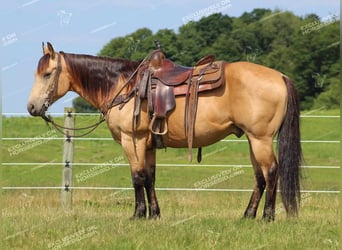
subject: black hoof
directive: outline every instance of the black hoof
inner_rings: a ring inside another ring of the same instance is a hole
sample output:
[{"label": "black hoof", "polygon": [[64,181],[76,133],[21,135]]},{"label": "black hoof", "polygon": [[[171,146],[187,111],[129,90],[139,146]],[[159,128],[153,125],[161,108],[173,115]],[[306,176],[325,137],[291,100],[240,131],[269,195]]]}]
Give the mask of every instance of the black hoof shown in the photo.
[{"label": "black hoof", "polygon": [[152,214],[154,215],[150,215],[149,218],[151,220],[155,220],[160,219],[161,215],[160,217],[160,214]]},{"label": "black hoof", "polygon": [[143,211],[136,210],[132,217],[131,216],[130,220],[145,219],[146,217],[146,210],[141,210]]},{"label": "black hoof", "polygon": [[140,216],[134,215],[130,217],[131,222],[132,221],[137,220],[141,220],[146,219],[146,216]]},{"label": "black hoof", "polygon": [[252,211],[246,211],[244,214],[243,218],[250,219],[255,219],[256,217],[256,212]]},{"label": "black hoof", "polygon": [[263,215],[263,220],[266,222],[271,222],[275,220],[275,216],[273,215]]}]

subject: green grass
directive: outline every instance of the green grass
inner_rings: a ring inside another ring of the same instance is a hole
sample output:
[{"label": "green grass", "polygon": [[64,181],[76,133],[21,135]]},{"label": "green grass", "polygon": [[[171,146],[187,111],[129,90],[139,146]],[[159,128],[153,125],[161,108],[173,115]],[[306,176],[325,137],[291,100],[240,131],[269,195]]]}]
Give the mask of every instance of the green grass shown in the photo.
[{"label": "green grass", "polygon": [[[74,189],[73,194],[73,207],[71,211],[64,211],[61,207],[61,190],[2,190],[2,209],[4,237],[1,249],[336,249],[340,247],[338,239],[340,229],[338,195],[334,194],[318,194],[304,193],[299,219],[287,219],[279,197],[277,201],[276,220],[272,223],[264,223],[261,219],[263,200],[261,203],[256,220],[242,220],[242,215],[249,199],[250,192],[157,191],[162,217],[158,220],[146,220],[130,221],[134,204],[134,194],[132,190],[84,190]],[[228,170],[239,173],[226,178],[211,184],[210,188],[231,188],[252,189],[254,184],[252,168],[235,169],[222,167],[206,167],[205,164],[233,164],[250,165],[248,146],[247,142],[220,142],[203,149],[203,160],[201,164],[190,166],[158,166],[156,186],[160,188],[169,187],[181,187],[194,188],[199,182]],[[23,152],[11,156],[10,151],[17,145],[33,145],[32,142],[2,140],[2,159],[4,163],[25,162],[37,162],[36,166],[2,166],[3,186],[61,186],[62,140],[53,140],[43,141],[40,145],[31,147],[27,146]],[[75,141],[74,163],[126,163],[123,152],[119,145],[112,141]],[[129,166],[120,166],[109,169],[83,181],[76,180],[84,171],[94,169],[94,165],[73,167],[74,186],[123,187],[132,187]],[[340,140],[339,118],[301,118],[302,140]],[[3,137],[42,137],[49,131],[43,121],[37,118],[21,117],[17,118],[3,118]],[[339,143],[302,143],[306,165],[311,166],[339,166]],[[303,169],[302,188],[306,190],[339,190],[340,169]],[[188,164],[186,149],[170,149],[158,151],[158,163]],[[105,124],[88,137],[111,137]],[[97,118],[77,117],[77,126],[93,123]],[[339,111],[310,111],[310,115],[339,115]],[[45,163],[55,163],[57,166],[50,166]],[[59,123],[63,123],[63,118],[58,118]],[[236,139],[233,135],[226,139]],[[62,137],[58,133],[53,136]]]},{"label": "green grass", "polygon": [[74,191],[73,211],[65,212],[60,208],[59,197],[59,191],[28,192],[11,191],[6,197],[5,201],[7,206],[3,213],[4,227],[7,235],[3,243],[6,249],[46,249],[53,244],[60,245],[62,241],[78,234],[83,230],[90,231],[88,237],[76,239],[68,241],[65,249],[337,249],[338,230],[338,200],[336,195],[330,195],[312,194],[303,205],[299,219],[287,220],[283,211],[277,215],[277,220],[272,223],[264,223],[259,217],[255,220],[241,220],[241,213],[250,194],[242,193],[182,192],[159,191],[159,199],[162,209],[162,218],[156,221],[146,220],[131,221],[127,218],[131,215],[133,194],[129,191]]}]

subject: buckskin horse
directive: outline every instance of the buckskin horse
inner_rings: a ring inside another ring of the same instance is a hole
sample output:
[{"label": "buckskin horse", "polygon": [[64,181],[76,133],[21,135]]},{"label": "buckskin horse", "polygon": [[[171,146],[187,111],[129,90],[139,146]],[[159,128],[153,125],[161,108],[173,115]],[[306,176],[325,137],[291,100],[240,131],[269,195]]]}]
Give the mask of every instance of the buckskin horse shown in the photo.
[{"label": "buckskin horse", "polygon": [[[278,180],[283,204],[288,216],[297,216],[300,203],[300,167],[302,159],[300,140],[298,97],[293,82],[286,76],[275,70],[249,62],[238,62],[230,63],[224,62],[222,67],[224,82],[221,87],[198,93],[196,121],[194,125],[192,147],[199,148],[212,144],[231,134],[239,136],[245,134],[249,141],[250,157],[255,176],[255,186],[243,217],[255,218],[259,203],[265,189],[266,193],[263,217],[266,221],[274,220]],[[153,138],[150,125],[151,119],[148,100],[143,98],[139,106],[139,122],[132,120],[133,113],[137,108],[135,94],[131,95],[133,89],[139,85],[136,72],[141,62],[103,57],[56,52],[50,43],[43,44],[43,55],[39,61],[32,90],[27,105],[28,112],[33,116],[46,117],[45,113],[50,105],[70,91],[74,91],[103,113],[114,140],[121,144],[129,162],[135,195],[135,206],[133,218],[146,217],[147,209],[145,198],[145,190],[147,195],[149,218],[160,218],[160,210],[155,191],[156,149],[153,145]],[[175,96],[175,108],[171,110],[166,118],[168,129],[160,135],[165,146],[179,148],[188,147],[188,141],[184,114],[187,103],[185,95]],[[273,139],[278,135],[277,145],[278,157],[276,158],[273,148]]]}]

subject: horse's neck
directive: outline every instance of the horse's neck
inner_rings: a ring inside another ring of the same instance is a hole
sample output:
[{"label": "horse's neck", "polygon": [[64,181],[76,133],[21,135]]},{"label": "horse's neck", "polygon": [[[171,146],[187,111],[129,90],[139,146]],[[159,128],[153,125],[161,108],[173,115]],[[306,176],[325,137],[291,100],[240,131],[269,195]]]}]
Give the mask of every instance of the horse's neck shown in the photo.
[{"label": "horse's neck", "polygon": [[65,58],[67,67],[72,79],[71,90],[77,93],[93,106],[102,111],[105,111],[107,105],[115,94],[115,90],[120,86],[116,86],[119,78],[122,72],[115,70],[121,68],[116,66],[122,62],[99,57],[83,55],[70,54],[66,54]]}]

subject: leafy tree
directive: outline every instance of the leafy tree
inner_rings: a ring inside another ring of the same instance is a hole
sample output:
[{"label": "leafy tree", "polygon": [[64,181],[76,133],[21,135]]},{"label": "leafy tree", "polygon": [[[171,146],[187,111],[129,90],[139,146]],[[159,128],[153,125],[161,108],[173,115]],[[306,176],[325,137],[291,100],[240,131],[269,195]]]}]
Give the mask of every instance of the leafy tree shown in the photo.
[{"label": "leafy tree", "polygon": [[249,12],[244,12],[240,17],[239,19],[243,22],[244,25],[246,25],[259,21],[263,18],[270,15],[273,12],[269,9],[263,9],[257,8],[252,11],[253,12],[247,13]]},{"label": "leafy tree", "polygon": [[127,39],[123,37],[119,37],[119,38],[112,39],[108,44],[103,47],[99,54],[101,56],[106,56],[119,58],[119,57],[123,58],[127,56],[128,54],[127,48],[126,43],[127,45]]},{"label": "leafy tree", "polygon": [[[300,94],[303,109],[310,109],[312,106],[316,97],[325,90],[327,90],[330,83],[331,82],[329,78],[334,77],[339,73],[330,66],[339,61],[339,44],[338,23],[333,23],[326,26],[318,26],[319,23],[314,15],[310,15],[310,17],[303,20],[299,28],[300,32],[298,33],[294,44],[292,48],[293,53],[292,57],[292,61],[294,64],[294,77],[297,83],[297,87]],[[324,88],[317,88],[317,78],[322,77],[323,76],[327,77]],[[308,29],[305,27],[313,27],[319,29],[315,30]]]},{"label": "leafy tree", "polygon": [[174,56],[177,62],[184,65],[192,65],[198,60],[205,55],[204,50],[206,46],[206,42],[204,38],[197,32],[196,27],[196,23],[192,21],[184,25],[179,28],[179,33],[177,39],[177,43],[178,53]]},{"label": "leafy tree", "polygon": [[198,21],[195,25],[196,32],[204,39],[205,45],[206,47],[210,47],[216,40],[219,36],[224,35],[222,34],[228,35],[231,33],[232,27],[232,18],[226,15],[222,15],[221,13],[217,13],[211,15],[207,17],[204,17]]},{"label": "leafy tree", "polygon": [[238,61],[242,59],[243,46],[236,40],[233,38],[225,34],[221,34],[209,49],[207,49],[207,54],[213,54],[215,55],[217,60],[236,61]]},{"label": "leafy tree", "polygon": [[[340,79],[338,78],[332,78],[330,79],[330,83],[327,87],[325,91],[318,95],[318,96],[314,101],[313,108],[337,109],[340,107]],[[324,84],[324,82],[321,83]]]},{"label": "leafy tree", "polygon": [[[196,22],[192,21],[180,27],[177,32],[170,29],[160,29],[154,34],[149,28],[141,28],[130,34],[112,39],[109,43],[104,46],[99,55],[103,56],[120,57],[132,60],[141,60],[151,51],[155,48],[154,40],[158,40],[161,44],[164,52],[168,58],[180,64],[190,66],[202,57],[208,54],[215,54],[217,60],[235,61],[246,60],[261,64],[279,70],[293,79],[299,92],[302,109],[309,109],[313,107],[323,106],[329,108],[337,107],[339,100],[338,76],[339,72],[339,23],[331,15],[330,20],[322,20],[315,14],[309,14],[304,17],[299,17],[287,11],[264,9],[259,8],[243,14],[239,17],[232,17],[218,13],[203,18]],[[82,99],[74,102],[83,113],[90,109],[85,105]]]},{"label": "leafy tree", "polygon": [[164,52],[166,57],[171,59],[172,60],[176,60],[176,57],[179,51],[178,52],[177,43],[177,35],[173,30],[169,29],[164,29],[157,31],[155,35],[153,36],[154,38],[154,40],[158,40],[159,41]]},{"label": "leafy tree", "polygon": [[74,99],[72,103],[74,108],[77,113],[91,113],[98,112],[98,110],[89,104],[86,100],[81,97],[78,97]]},{"label": "leafy tree", "polygon": [[127,42],[126,46],[128,51],[130,51],[130,52],[125,58],[132,60],[142,60],[148,53],[148,51],[150,51],[154,48],[153,35],[152,31],[146,28],[142,28],[144,29],[139,29],[133,33],[127,36],[126,37]]},{"label": "leafy tree", "polygon": [[154,48],[153,43],[152,31],[146,28],[142,28],[124,37],[120,37],[112,39],[108,44],[103,47],[99,54],[101,56],[107,56],[119,58],[124,58],[134,60],[139,60],[143,58],[147,53],[145,52]]}]

